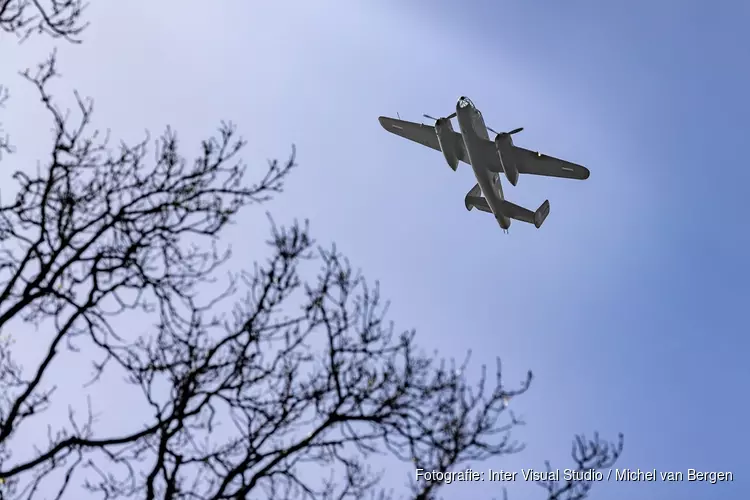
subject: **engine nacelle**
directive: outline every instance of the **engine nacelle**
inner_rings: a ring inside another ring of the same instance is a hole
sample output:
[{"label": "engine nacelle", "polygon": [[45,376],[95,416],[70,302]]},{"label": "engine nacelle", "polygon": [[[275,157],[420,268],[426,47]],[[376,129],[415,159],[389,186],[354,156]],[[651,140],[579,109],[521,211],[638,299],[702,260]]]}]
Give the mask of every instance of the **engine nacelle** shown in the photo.
[{"label": "engine nacelle", "polygon": [[451,121],[445,118],[441,118],[436,121],[435,129],[439,145],[446,161],[452,170],[456,171],[458,166],[459,161],[456,149],[456,145],[455,136]]},{"label": "engine nacelle", "polygon": [[495,140],[496,149],[504,172],[511,185],[516,186],[519,178],[519,173],[513,153],[513,143],[511,135],[507,133],[498,134]]}]

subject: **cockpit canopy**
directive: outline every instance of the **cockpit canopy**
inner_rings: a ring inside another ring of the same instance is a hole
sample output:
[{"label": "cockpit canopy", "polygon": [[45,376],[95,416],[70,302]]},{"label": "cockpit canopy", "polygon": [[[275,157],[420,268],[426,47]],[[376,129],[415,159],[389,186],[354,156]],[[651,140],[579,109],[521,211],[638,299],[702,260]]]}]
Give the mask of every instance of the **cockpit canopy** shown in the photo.
[{"label": "cockpit canopy", "polygon": [[473,107],[474,107],[473,102],[472,104],[471,100],[466,97],[462,96],[459,100],[458,104],[459,108],[464,108],[468,106]]}]

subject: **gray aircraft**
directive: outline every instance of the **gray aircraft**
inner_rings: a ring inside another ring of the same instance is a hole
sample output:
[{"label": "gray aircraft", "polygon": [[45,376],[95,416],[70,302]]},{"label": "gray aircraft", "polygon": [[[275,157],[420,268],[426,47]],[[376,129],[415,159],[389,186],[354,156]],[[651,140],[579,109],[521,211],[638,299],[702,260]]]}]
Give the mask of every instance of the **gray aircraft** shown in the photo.
[{"label": "gray aircraft", "polygon": [[[503,231],[507,233],[513,219],[533,224],[539,229],[550,212],[549,200],[545,200],[536,211],[523,208],[504,199],[499,173],[504,173],[510,183],[516,187],[520,173],[583,180],[589,177],[590,171],[583,166],[531,151],[514,145],[511,136],[523,130],[518,128],[509,132],[498,133],[486,126],[481,113],[467,97],[459,97],[455,112],[446,117],[436,119],[427,115],[423,116],[436,121],[434,127],[422,124],[380,116],[379,122],[387,131],[441,152],[449,166],[456,171],[460,160],[472,166],[477,182],[464,198],[467,210],[474,208],[494,215]],[[460,133],[454,132],[451,121],[454,117],[458,119]],[[496,134],[494,141],[490,140],[488,130]]]}]

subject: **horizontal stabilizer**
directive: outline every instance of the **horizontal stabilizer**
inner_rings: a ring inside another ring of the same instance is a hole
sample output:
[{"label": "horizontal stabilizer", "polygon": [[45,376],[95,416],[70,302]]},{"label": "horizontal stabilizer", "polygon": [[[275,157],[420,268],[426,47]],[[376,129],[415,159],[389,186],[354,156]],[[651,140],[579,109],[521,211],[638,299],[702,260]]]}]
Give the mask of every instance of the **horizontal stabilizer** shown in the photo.
[{"label": "horizontal stabilizer", "polygon": [[535,225],[535,227],[540,228],[550,211],[550,205],[548,200],[545,200],[535,212],[512,203],[506,200],[499,200],[501,213],[506,217]]},{"label": "horizontal stabilizer", "polygon": [[[465,204],[466,208],[470,211],[476,205],[471,202],[476,201],[481,204],[487,205],[486,199],[482,198],[482,193],[480,185],[477,183],[467,194],[465,198]],[[477,198],[482,201],[481,202],[472,199]]]},{"label": "horizontal stabilizer", "polygon": [[488,203],[484,197],[467,195],[465,199],[465,204],[468,211],[472,210],[472,208],[476,208],[481,211],[488,213],[493,213]]}]

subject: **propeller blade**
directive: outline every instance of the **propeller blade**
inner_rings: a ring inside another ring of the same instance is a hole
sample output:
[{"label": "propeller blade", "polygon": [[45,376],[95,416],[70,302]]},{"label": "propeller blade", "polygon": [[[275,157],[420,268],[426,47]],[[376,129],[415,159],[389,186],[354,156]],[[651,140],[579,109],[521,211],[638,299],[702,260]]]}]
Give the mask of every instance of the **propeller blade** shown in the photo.
[{"label": "propeller blade", "polygon": [[506,132],[500,133],[489,127],[487,127],[487,130],[498,135],[505,135],[503,134],[511,135],[515,134],[525,129],[521,127],[520,127],[509,132]]},{"label": "propeller blade", "polygon": [[[430,119],[434,121],[438,121],[438,119],[426,114],[424,114],[423,117]],[[448,120],[449,120],[457,116],[455,112],[444,118]]]}]

